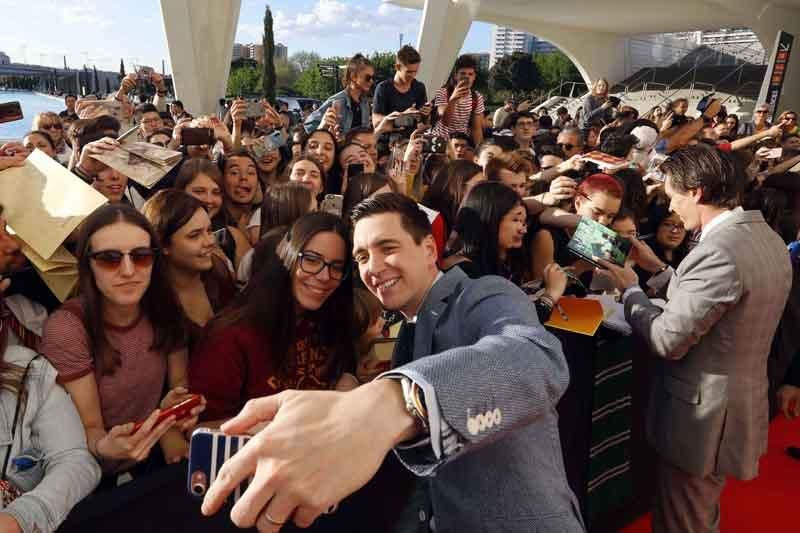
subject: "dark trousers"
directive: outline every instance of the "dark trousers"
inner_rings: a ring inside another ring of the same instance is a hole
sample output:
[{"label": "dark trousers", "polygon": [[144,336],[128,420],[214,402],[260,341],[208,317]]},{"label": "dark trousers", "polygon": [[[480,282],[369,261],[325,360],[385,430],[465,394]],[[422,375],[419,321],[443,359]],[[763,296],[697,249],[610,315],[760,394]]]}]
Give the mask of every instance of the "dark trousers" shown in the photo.
[{"label": "dark trousers", "polygon": [[725,476],[710,475],[704,478],[689,474],[660,459],[658,470],[658,482],[656,492],[656,499],[653,515],[652,529],[654,533],[719,533],[720,511],[719,501],[725,482]]}]

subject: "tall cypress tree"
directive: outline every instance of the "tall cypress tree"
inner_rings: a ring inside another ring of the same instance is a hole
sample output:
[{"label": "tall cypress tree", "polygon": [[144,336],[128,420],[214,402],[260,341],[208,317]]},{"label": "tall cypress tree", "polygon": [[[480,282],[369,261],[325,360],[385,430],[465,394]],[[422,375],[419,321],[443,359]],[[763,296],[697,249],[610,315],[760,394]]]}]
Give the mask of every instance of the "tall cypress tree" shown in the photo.
[{"label": "tall cypress tree", "polygon": [[262,42],[264,54],[262,79],[263,93],[265,98],[274,104],[276,93],[276,76],[274,60],[274,55],[275,49],[273,27],[273,17],[269,5],[265,7],[264,26],[264,30]]},{"label": "tall cypress tree", "polygon": [[120,64],[120,74],[121,78],[124,78],[126,75],[123,59],[121,57]]},{"label": "tall cypress tree", "polygon": [[96,69],[96,66],[93,66],[93,71],[94,91],[95,93],[99,93],[101,91],[98,73]]}]

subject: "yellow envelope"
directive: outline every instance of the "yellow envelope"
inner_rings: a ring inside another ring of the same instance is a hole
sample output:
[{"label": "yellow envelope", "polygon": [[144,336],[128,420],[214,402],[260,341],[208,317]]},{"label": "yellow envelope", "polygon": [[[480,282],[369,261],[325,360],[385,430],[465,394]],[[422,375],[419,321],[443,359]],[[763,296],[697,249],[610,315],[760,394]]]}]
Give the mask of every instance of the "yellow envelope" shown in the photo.
[{"label": "yellow envelope", "polygon": [[570,297],[563,297],[557,301],[561,311],[557,307],[553,309],[550,318],[544,325],[547,326],[589,336],[593,336],[603,321],[604,315],[602,304],[598,300]]},{"label": "yellow envelope", "polygon": [[25,161],[24,166],[10,168],[0,172],[0,198],[4,207],[4,216],[14,232],[44,259],[50,259],[62,243],[88,215],[107,202],[105,197],[37,148]]},{"label": "yellow envelope", "polygon": [[25,242],[21,242],[21,251],[29,260],[36,271],[48,287],[62,303],[71,295],[78,282],[78,275],[77,258],[61,245],[48,260],[38,254]]}]

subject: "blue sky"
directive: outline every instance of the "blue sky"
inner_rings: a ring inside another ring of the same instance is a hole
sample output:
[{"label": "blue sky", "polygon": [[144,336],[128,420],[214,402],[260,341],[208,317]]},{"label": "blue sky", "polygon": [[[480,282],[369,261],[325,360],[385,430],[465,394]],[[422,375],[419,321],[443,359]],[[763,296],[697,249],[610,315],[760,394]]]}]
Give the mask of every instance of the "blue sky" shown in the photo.
[{"label": "blue sky", "polygon": [[[3,15],[0,36],[0,50],[11,56],[11,61],[61,66],[65,54],[70,68],[80,67],[85,63],[106,70],[118,70],[120,58],[124,59],[127,69],[134,63],[155,66],[159,71],[162,59],[166,60],[166,69],[171,71],[158,0],[0,0],[0,11]],[[421,19],[421,11],[380,4],[380,0],[273,0],[269,2],[275,21],[276,40],[289,46],[289,54],[302,50],[318,52],[322,55],[349,55],[356,52],[393,51],[398,47],[400,32],[404,33],[404,42],[415,44]],[[262,24],[265,2],[261,0],[242,0],[236,42],[261,42]],[[474,22],[464,45],[464,52],[489,51],[491,25]]]}]

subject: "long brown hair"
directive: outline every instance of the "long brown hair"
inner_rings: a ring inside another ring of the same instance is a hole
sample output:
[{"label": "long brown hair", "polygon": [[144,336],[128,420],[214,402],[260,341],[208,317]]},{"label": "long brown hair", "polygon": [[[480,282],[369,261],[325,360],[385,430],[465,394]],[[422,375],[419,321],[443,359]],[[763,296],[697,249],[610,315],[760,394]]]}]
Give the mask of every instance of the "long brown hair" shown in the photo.
[{"label": "long brown hair", "polygon": [[223,176],[218,165],[205,158],[190,158],[182,163],[176,178],[174,188],[185,191],[186,187],[200,174],[206,175],[210,178],[223,190],[224,188]]},{"label": "long brown hair", "polygon": [[[275,252],[268,255],[263,264],[253,271],[253,276],[245,289],[214,325],[219,328],[245,323],[263,332],[269,346],[267,351],[274,359],[279,373],[286,376],[294,364],[297,315],[292,285],[292,274],[298,266],[298,256],[316,234],[327,232],[335,233],[342,238],[345,248],[345,267],[349,273],[352,265],[349,237],[343,221],[339,217],[323,212],[314,212],[299,218],[280,241]],[[318,326],[321,344],[331,350],[331,362],[327,367],[327,379],[331,380],[354,367],[353,310],[353,296],[352,275],[347,275],[318,311],[310,312],[309,316]]]},{"label": "long brown hair", "polygon": [[430,208],[440,212],[446,224],[448,233],[454,227],[456,215],[466,193],[466,184],[474,176],[483,172],[482,168],[473,162],[464,160],[456,160],[448,163],[438,171],[433,181],[425,193],[420,203]]},{"label": "long brown hair", "polygon": [[264,196],[261,207],[260,232],[261,237],[271,229],[280,226],[289,226],[302,216],[310,211],[313,194],[309,189],[297,182],[284,182],[271,185]]},{"label": "long brown hair", "polygon": [[[147,219],[133,207],[126,204],[108,204],[98,209],[85,219],[80,232],[77,249],[78,261],[80,304],[79,315],[86,328],[90,351],[96,367],[104,374],[112,374],[121,363],[120,353],[110,345],[106,336],[102,295],[97,287],[90,263],[91,237],[102,228],[120,222],[124,222],[140,228],[150,235],[150,247],[160,248],[160,241]],[[140,302],[141,313],[152,323],[154,339],[151,349],[167,354],[185,345],[186,339],[183,311],[168,281],[165,262],[158,253],[153,264],[150,282]]]}]

